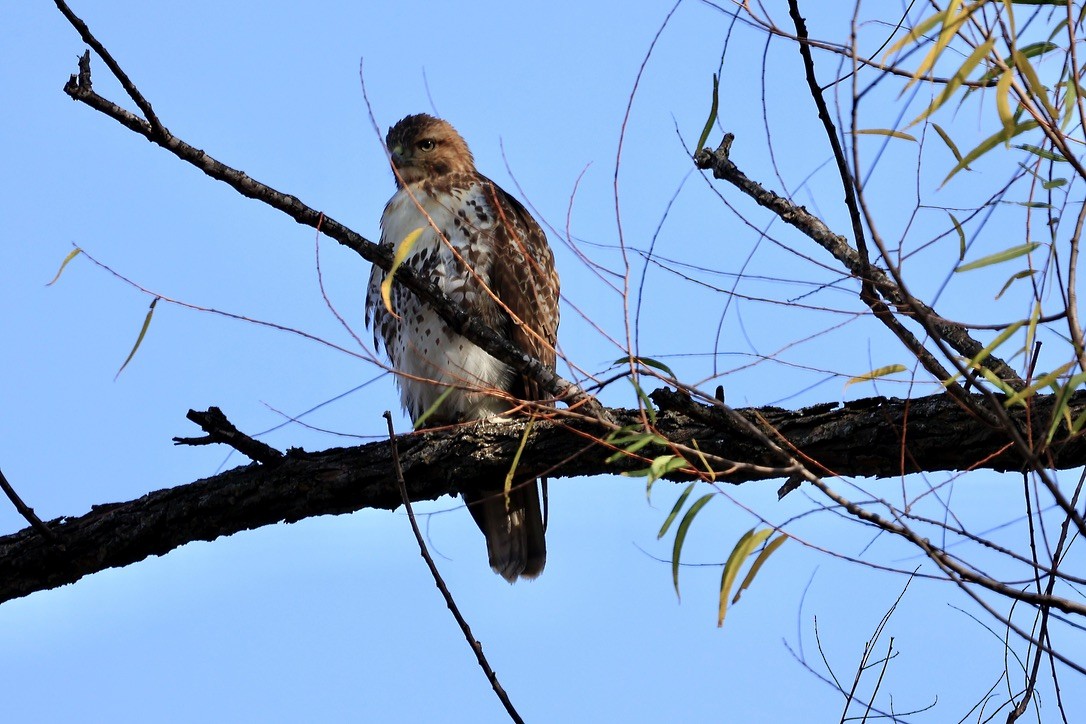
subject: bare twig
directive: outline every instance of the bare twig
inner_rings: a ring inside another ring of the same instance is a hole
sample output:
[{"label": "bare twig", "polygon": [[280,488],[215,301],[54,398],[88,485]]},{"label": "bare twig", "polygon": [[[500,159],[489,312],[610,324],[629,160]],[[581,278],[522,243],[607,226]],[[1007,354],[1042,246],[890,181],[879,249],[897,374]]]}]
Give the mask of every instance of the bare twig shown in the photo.
[{"label": "bare twig", "polygon": [[284,456],[280,451],[239,431],[228,419],[220,408],[214,406],[205,411],[189,410],[186,417],[198,425],[208,434],[203,438],[188,438],[176,437],[172,439],[176,445],[203,445],[219,443],[227,444],[256,462],[267,464],[275,464],[281,462]]},{"label": "bare twig", "polygon": [[7,496],[19,513],[30,523],[33,528],[51,541],[55,542],[59,541],[59,537],[57,533],[42,521],[35,513],[33,509],[26,505],[0,469],[0,487]]},{"label": "bare twig", "polygon": [[481,668],[512,721],[523,724],[523,720],[515,708],[490,665],[479,642],[474,636],[469,625],[462,615],[428,551],[423,537],[417,523],[407,491],[399,456],[399,452],[391,414],[386,410],[383,415],[387,423],[395,477],[411,526],[422,556],[428,567],[436,585],[445,600],[446,604],[460,627]]},{"label": "bare twig", "polygon": [[[929,319],[933,327],[955,350],[968,359],[976,358],[985,347],[970,335],[965,327],[942,317],[921,301],[903,293],[899,286],[878,266],[871,264],[865,269],[859,254],[848,242],[846,238],[831,231],[824,222],[801,206],[768,190],[744,174],[729,158],[728,149],[731,140],[726,135],[724,143],[714,151],[707,148],[699,150],[693,158],[697,167],[704,170],[712,170],[714,177],[729,182],[756,202],[816,242],[843,264],[850,273],[860,279],[865,273],[881,295],[892,303],[900,313],[909,316],[922,314]],[[1017,372],[998,357],[990,354],[984,362],[997,376],[1016,387],[1025,387]]]},{"label": "bare twig", "polygon": [[[788,32],[774,24],[768,17],[762,18],[755,15],[748,5],[744,3],[750,19],[742,21],[750,25],[761,28],[770,35],[805,44],[815,48],[850,58],[854,57],[859,64],[893,75],[911,79],[916,77],[915,71],[880,62],[872,58],[857,55],[855,47],[799,36]],[[991,79],[971,80],[937,76],[927,74],[918,80],[935,85],[946,85],[953,82],[972,88],[981,88],[994,87],[998,81]],[[707,0],[702,0],[724,12],[731,12]]]},{"label": "bare twig", "polygon": [[[105,47],[90,31],[87,25],[78,17],[74,13],[63,0],[55,0],[55,4],[68,21],[79,33],[84,42],[88,44],[103,60],[107,66],[120,83],[125,91],[143,113],[153,131],[164,140],[169,134],[156,115],[151,105],[142,94]],[[90,88],[90,79],[89,62],[85,68],[81,62],[80,67],[81,81],[85,81],[88,89]],[[85,78],[82,77],[85,70]]]}]

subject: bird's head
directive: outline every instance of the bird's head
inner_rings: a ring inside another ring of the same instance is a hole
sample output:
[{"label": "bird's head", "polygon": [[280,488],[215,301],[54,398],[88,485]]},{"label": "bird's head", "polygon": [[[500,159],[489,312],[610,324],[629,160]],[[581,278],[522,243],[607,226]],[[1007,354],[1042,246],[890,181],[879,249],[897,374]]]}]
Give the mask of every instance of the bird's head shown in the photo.
[{"label": "bird's head", "polygon": [[447,121],[425,114],[418,114],[405,117],[389,129],[386,140],[392,164],[397,174],[397,184],[410,184],[427,179],[433,179],[449,173],[470,173],[475,171],[472,155],[465,141]]}]

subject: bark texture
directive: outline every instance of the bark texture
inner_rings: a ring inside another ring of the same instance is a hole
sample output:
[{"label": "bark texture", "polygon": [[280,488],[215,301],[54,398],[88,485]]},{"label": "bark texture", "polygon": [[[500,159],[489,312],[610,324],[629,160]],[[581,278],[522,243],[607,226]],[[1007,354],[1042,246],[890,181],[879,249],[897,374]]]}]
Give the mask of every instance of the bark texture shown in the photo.
[{"label": "bark texture", "polygon": [[[152,555],[161,555],[190,541],[211,540],[248,529],[320,515],[349,513],[365,508],[395,509],[402,503],[393,471],[390,442],[313,452],[291,449],[280,459],[243,466],[209,478],[150,493],[133,501],[95,506],[88,514],[48,522],[60,539],[55,542],[32,527],[0,538],[0,602],[66,584],[101,570],[131,564]],[[800,456],[817,474],[856,477],[895,477],[903,472],[977,469],[1016,471],[1028,465],[1008,444],[1006,434],[982,423],[946,394],[907,400],[880,397],[794,410],[769,407],[738,410]],[[524,433],[524,422],[483,423],[457,430],[403,435],[397,440],[407,489],[412,500],[434,499],[471,486],[471,481],[506,472]],[[615,450],[592,442],[603,433],[594,421],[535,422],[517,472],[566,478],[644,469],[646,458],[626,457],[611,463],[605,461]],[[659,409],[655,429],[673,443],[688,444],[695,440],[702,451],[735,461],[765,466],[780,465],[753,436],[737,427],[722,410],[691,401],[686,395],[663,389],[651,395]],[[1012,419],[1028,440],[1044,441],[1055,402],[1051,396],[1033,397],[1030,406],[1010,409]],[[1086,447],[1081,436],[1062,434],[1038,455],[1046,467],[1063,469],[1086,465]],[[735,484],[772,477],[771,473],[743,470],[717,481]],[[636,410],[611,409],[618,424],[637,424],[641,418]],[[1086,410],[1086,393],[1071,397],[1069,408],[1072,419]],[[659,448],[640,453],[650,458],[668,451]]]}]

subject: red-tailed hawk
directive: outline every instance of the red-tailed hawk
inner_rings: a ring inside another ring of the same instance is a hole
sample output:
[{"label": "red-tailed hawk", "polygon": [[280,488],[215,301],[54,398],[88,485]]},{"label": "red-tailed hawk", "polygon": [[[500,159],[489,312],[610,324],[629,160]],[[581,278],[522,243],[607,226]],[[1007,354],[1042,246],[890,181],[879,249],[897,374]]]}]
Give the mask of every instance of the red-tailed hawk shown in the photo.
[{"label": "red-tailed hawk", "polygon": [[[434,281],[454,303],[462,306],[528,354],[553,368],[559,313],[559,282],[545,233],[518,201],[476,170],[471,152],[462,137],[444,120],[423,114],[407,116],[390,129],[386,139],[398,189],[386,205],[381,221],[381,244],[407,253],[402,262]],[[426,426],[501,416],[517,405],[516,400],[546,400],[536,385],[447,327],[438,315],[406,289],[393,284],[388,297],[392,310],[387,309],[381,286],[387,274],[373,266],[365,309],[376,341],[381,340],[395,370],[404,406],[414,422],[427,413]],[[489,481],[474,481],[462,491],[470,512],[485,535],[491,567],[508,581],[538,576],[545,566],[546,551],[538,481],[516,478],[507,497],[503,476]]]}]

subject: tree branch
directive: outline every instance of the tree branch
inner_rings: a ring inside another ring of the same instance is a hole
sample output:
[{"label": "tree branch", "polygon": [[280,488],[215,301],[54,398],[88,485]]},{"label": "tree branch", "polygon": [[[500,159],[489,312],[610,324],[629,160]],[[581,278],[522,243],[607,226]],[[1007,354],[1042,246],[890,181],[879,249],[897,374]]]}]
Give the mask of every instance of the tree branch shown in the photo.
[{"label": "tree branch", "polygon": [[[701,149],[695,154],[694,161],[697,168],[712,171],[715,178],[729,182],[760,205],[816,242],[832,255],[856,278],[869,279],[881,295],[893,304],[900,314],[912,317],[921,317],[929,321],[933,330],[962,356],[970,360],[977,357],[985,347],[970,335],[965,326],[939,316],[932,308],[903,291],[887,274],[884,270],[873,264],[865,264],[859,253],[850,245],[845,237],[834,233],[824,222],[801,206],[768,190],[745,175],[729,158],[730,137],[714,151],[708,148]],[[982,363],[1008,384],[1019,389],[1026,387],[1019,375],[1004,361],[990,353]]]},{"label": "tree branch", "polygon": [[272,465],[281,461],[283,457],[282,452],[239,431],[226,417],[218,407],[212,407],[203,412],[189,410],[186,418],[200,426],[208,434],[200,438],[189,438],[177,437],[173,438],[175,445],[191,445],[195,446],[219,443],[227,444],[256,462]]},{"label": "tree branch", "polygon": [[[190,541],[208,540],[284,521],[291,522],[318,515],[350,513],[365,508],[395,509],[402,504],[388,441],[315,452],[289,450],[277,465],[250,464],[206,479],[154,492],[129,502],[97,506],[84,516],[54,520],[51,525],[66,541],[62,550],[32,527],[0,538],[0,602],[79,580],[86,575],[164,554]],[[784,442],[821,475],[891,477],[910,472],[983,468],[1001,471],[1019,470],[1028,465],[999,430],[983,424],[946,394],[914,399],[872,398],[793,411],[772,407],[741,409],[735,411]],[[505,474],[524,433],[524,422],[485,422],[454,430],[418,432],[397,438],[406,488],[411,500],[427,500],[458,492],[458,483]],[[695,441],[706,456],[718,456],[751,464],[718,481],[737,483],[773,477],[766,469],[778,462],[755,433],[731,420],[722,409],[693,402],[687,396],[665,389],[651,395],[659,410],[655,430],[667,440],[684,445]],[[561,418],[549,421],[536,420],[520,460],[519,471],[559,478],[638,470],[648,466],[646,457],[627,456],[607,464],[612,447],[585,443],[601,434],[598,421]],[[1034,430],[1033,439],[1044,440],[1056,400],[1052,395],[1032,398],[1030,410],[1019,406],[1009,411],[1016,425]],[[1065,469],[1086,464],[1086,441],[1079,436],[1054,442],[1043,455],[1053,469]],[[618,424],[640,424],[639,410],[608,409]],[[1086,393],[1078,393],[1069,400],[1068,412],[1073,418],[1086,410]],[[674,474],[672,479],[689,480],[690,475]]]}]

